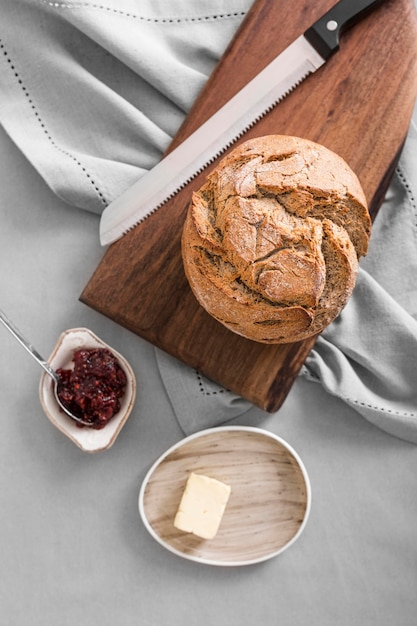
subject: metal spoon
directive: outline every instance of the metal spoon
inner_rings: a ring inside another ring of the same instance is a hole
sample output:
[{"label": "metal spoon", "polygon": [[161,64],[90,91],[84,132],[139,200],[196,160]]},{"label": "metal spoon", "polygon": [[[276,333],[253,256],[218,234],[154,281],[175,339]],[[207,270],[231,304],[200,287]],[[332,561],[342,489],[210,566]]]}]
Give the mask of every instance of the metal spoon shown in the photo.
[{"label": "metal spoon", "polygon": [[66,407],[61,401],[58,395],[59,388],[62,387],[62,383],[58,374],[41,356],[32,345],[21,333],[0,308],[0,321],[29,353],[53,380],[54,382],[54,393],[56,401],[63,411],[72,419],[86,426],[92,427],[92,422],[85,421],[82,417],[82,413],[81,408],[79,414],[75,414]]}]

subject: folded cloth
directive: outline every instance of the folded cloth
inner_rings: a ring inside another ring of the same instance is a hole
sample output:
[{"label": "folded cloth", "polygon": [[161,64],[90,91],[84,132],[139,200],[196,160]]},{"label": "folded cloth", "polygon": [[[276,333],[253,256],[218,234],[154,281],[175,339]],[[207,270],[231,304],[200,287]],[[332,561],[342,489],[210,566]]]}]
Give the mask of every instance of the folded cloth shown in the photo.
[{"label": "folded cloth", "polygon": [[[3,0],[0,30],[0,123],[55,193],[69,205],[100,214],[107,204],[150,169],[161,157],[247,11],[253,0],[123,0],[78,1],[30,0]],[[417,443],[417,399],[414,360],[417,353],[416,217],[417,152],[416,131],[412,128],[393,182],[375,224],[369,256],[363,260],[354,294],[341,316],[321,335],[300,374],[316,382],[360,412],[365,418],[390,433]],[[178,421],[186,434],[227,421],[251,409],[251,404],[156,349],[160,373]]]},{"label": "folded cloth", "polygon": [[175,414],[180,425],[185,434],[191,434],[204,428],[208,428],[220,425],[248,411],[253,406],[248,401],[210,380],[197,371],[180,362],[175,358],[160,350],[155,350],[160,373]]},{"label": "folded cloth", "polygon": [[320,382],[327,391],[345,401],[371,422],[393,435],[417,443],[417,177],[417,127],[412,122],[399,164],[382,207],[375,221],[368,256],[362,260],[355,289],[349,302],[338,318],[322,333],[306,361],[301,373],[310,380]]},{"label": "folded cloth", "polygon": [[154,165],[161,157],[244,16],[252,0],[133,0],[65,1],[41,0],[2,0],[0,31],[0,120],[6,131],[56,194],[70,205],[101,213],[105,206]]}]

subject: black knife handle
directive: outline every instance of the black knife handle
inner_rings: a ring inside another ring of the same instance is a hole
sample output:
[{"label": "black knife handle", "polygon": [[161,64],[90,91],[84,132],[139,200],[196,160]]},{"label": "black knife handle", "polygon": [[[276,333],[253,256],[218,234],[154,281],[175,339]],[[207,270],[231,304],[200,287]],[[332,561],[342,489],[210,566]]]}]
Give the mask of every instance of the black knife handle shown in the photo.
[{"label": "black knife handle", "polygon": [[339,47],[339,37],[341,32],[358,21],[367,13],[373,9],[375,5],[379,4],[383,0],[340,0],[335,6],[326,13],[305,32],[304,36],[320,55],[323,59],[327,60]]}]

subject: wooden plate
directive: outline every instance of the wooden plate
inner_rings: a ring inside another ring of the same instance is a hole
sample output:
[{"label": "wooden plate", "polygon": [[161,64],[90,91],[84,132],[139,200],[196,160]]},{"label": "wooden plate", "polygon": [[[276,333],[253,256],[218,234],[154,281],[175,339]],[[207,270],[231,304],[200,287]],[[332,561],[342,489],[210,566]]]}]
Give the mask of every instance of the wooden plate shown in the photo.
[{"label": "wooden plate", "polygon": [[[294,543],[305,527],[310,510],[311,494],[310,482],[305,468],[297,453],[282,439],[264,430],[255,428],[230,426],[205,430],[190,436],[172,447],[158,459],[148,472],[141,486],[139,497],[139,511],[146,528],[156,541],[170,551],[184,558],[212,565],[229,566],[246,565],[266,560],[277,555]],[[200,473],[217,479],[231,486],[231,494],[217,536],[211,540],[203,540],[194,535],[177,530],[172,524],[190,471]]]}]

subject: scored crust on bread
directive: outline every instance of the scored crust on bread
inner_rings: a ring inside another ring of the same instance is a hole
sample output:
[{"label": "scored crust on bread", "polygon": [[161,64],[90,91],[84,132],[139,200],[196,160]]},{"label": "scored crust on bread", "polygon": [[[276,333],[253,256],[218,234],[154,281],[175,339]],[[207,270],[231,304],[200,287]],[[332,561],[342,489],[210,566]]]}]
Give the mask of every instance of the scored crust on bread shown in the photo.
[{"label": "scored crust on bread", "polygon": [[182,255],[185,272],[194,295],[207,312],[235,333],[256,341],[266,343],[287,343],[302,340],[319,333],[338,315],[351,295],[356,279],[359,257],[367,253],[371,227],[371,222],[364,193],[357,177],[342,158],[323,146],[305,139],[280,135],[269,135],[244,142],[223,158],[198,191],[193,193],[182,235]]}]

